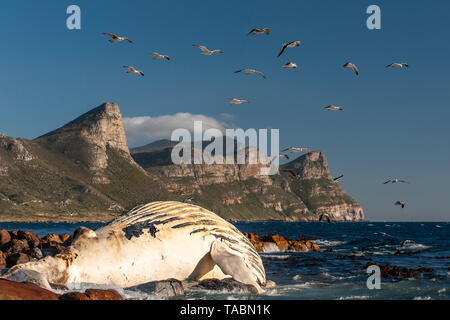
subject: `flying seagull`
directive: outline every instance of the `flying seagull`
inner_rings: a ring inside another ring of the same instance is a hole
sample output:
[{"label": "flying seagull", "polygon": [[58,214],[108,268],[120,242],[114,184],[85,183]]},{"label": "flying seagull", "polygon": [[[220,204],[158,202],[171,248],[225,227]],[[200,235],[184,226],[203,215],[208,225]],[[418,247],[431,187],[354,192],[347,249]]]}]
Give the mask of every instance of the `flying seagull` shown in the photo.
[{"label": "flying seagull", "polygon": [[330,216],[326,213],[322,213],[324,214],[321,214],[319,218],[319,222],[320,222],[324,219],[326,219],[329,224],[331,221]]},{"label": "flying seagull", "polygon": [[404,68],[404,67],[408,68],[410,66],[406,63],[394,63],[387,65],[386,68],[390,67],[395,68]]},{"label": "flying seagull", "polygon": [[395,205],[400,206],[402,207],[400,208],[404,208],[406,206],[405,202],[400,201],[396,201],[395,203]]},{"label": "flying seagull", "polygon": [[248,68],[246,69],[241,69],[234,72],[235,73],[239,73],[243,71],[248,74],[253,74],[257,73],[258,74],[264,78],[266,78],[264,74],[261,72],[257,70],[252,69],[248,69]]},{"label": "flying seagull", "polygon": [[107,33],[103,32],[102,34],[110,36],[111,38],[113,38],[108,41],[112,43],[117,42],[126,41],[130,43],[134,43],[128,38],[126,37],[122,37],[115,35],[117,34],[111,33]]},{"label": "flying seagull", "polygon": [[279,159],[284,158],[289,159],[289,156],[286,154],[281,154],[277,156],[274,156],[272,160],[270,161],[270,165],[272,165],[272,164],[276,159],[281,158]]},{"label": "flying seagull", "polygon": [[297,64],[293,62],[287,62],[286,64],[281,67],[283,68],[298,68]]},{"label": "flying seagull", "polygon": [[163,59],[170,60],[170,57],[169,56],[160,54],[156,52],[151,53],[153,54],[154,59]]},{"label": "flying seagull", "polygon": [[351,63],[352,62],[348,62],[344,64],[343,67],[346,68],[350,68],[354,71],[356,75],[359,75],[359,71],[355,64]]},{"label": "flying seagull", "polygon": [[138,70],[137,71],[134,67],[128,66],[124,66],[122,67],[130,69],[125,72],[127,73],[134,74],[138,74],[142,76],[144,76],[144,73],[142,71]]},{"label": "flying seagull", "polygon": [[241,100],[236,98],[232,98],[229,103],[232,104],[238,105],[239,104],[248,103],[248,101],[246,100]]},{"label": "flying seagull", "polygon": [[278,57],[282,55],[282,54],[286,49],[287,48],[294,48],[292,47],[300,46],[301,42],[299,41],[294,41],[287,43],[283,44],[282,48],[279,54],[278,53]]},{"label": "flying seagull", "polygon": [[255,28],[250,31],[247,35],[253,34],[254,35],[264,34],[269,35],[270,31],[270,29],[266,27],[267,28]]},{"label": "flying seagull", "polygon": [[326,110],[333,111],[341,111],[344,109],[340,106],[328,105],[330,106],[325,107]]},{"label": "flying seagull", "polygon": [[337,181],[341,179],[344,175],[340,175],[340,176],[333,178],[333,181]]},{"label": "flying seagull", "polygon": [[297,178],[299,177],[298,175],[294,170],[290,169],[285,169],[281,171],[286,172],[290,174],[291,174],[291,176],[295,177],[293,178]]},{"label": "flying seagull", "polygon": [[209,56],[215,53],[223,53],[223,51],[218,49],[212,50],[210,50],[204,46],[194,44],[193,46],[201,49],[202,51],[201,55],[207,55]]},{"label": "flying seagull", "polygon": [[394,183],[392,184],[397,183],[409,183],[408,181],[401,179],[391,179],[387,181],[382,184]]},{"label": "flying seagull", "polygon": [[291,147],[287,148],[281,151],[285,152],[283,151],[289,151],[293,153],[304,152],[309,153],[311,152],[310,149],[301,147],[302,148],[294,147]]}]

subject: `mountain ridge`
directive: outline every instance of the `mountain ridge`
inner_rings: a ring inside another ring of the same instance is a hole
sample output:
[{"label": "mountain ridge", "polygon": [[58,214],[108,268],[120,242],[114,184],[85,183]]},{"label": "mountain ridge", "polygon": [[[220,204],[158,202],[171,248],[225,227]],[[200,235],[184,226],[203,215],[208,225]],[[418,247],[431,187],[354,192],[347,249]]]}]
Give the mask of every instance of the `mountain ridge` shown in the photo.
[{"label": "mountain ridge", "polygon": [[194,196],[193,203],[203,206],[230,220],[249,220],[317,221],[321,212],[328,212],[338,221],[360,221],[364,219],[363,209],[332,180],[325,155],[319,151],[304,155],[283,166],[295,170],[301,179],[295,179],[284,173],[271,176],[260,175],[261,164],[229,165],[173,165],[170,160],[170,153],[176,142],[168,140],[157,141],[141,147],[129,149],[119,107],[116,103],[107,102],[85,113],[57,129],[31,140],[21,138],[17,139],[0,134],[0,221],[56,221],[107,220],[136,205],[157,200],[182,200]]}]

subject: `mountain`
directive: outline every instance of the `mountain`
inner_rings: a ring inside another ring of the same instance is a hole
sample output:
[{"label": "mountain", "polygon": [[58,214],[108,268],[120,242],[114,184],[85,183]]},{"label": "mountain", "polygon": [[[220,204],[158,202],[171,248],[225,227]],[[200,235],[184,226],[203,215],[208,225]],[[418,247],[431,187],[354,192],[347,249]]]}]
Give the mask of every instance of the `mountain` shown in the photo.
[{"label": "mountain", "polygon": [[[363,209],[351,198],[331,178],[325,156],[319,150],[300,157],[283,166],[296,171],[300,178],[296,179],[285,173],[271,176],[261,175],[262,164],[192,165],[174,165],[171,160],[172,149],[178,143],[167,140],[157,141],[138,148],[128,149],[121,113],[117,104],[108,102],[84,114],[60,128],[32,140],[0,135],[0,221],[54,221],[107,220],[136,205],[156,200],[182,200],[193,196],[192,202],[207,208],[230,220],[263,220],[310,221],[317,220],[320,213],[327,212],[337,221],[359,221],[364,219]],[[246,157],[250,155],[253,148],[245,148]],[[203,148],[209,143],[203,142]]]},{"label": "mountain", "polygon": [[122,210],[144,202],[159,199],[163,196],[167,197],[166,189],[151,179],[147,174],[132,158],[128,149],[120,112],[117,103],[105,103],[61,127],[34,140],[18,139],[0,135],[0,220],[108,220]]},{"label": "mountain", "polygon": [[[171,153],[175,143],[166,140],[155,142],[139,148],[131,149],[131,154],[135,161],[145,169],[152,178],[165,184],[170,192],[181,195],[186,198],[193,197],[195,203],[203,206],[229,219],[236,220],[265,220],[269,219],[293,221],[316,221],[321,213],[328,212],[336,221],[360,221],[364,219],[364,212],[360,205],[345,193],[338,183],[334,182],[330,174],[328,164],[324,154],[319,151],[311,152],[300,157],[281,167],[281,169],[292,169],[298,174],[299,180],[286,173],[271,176],[261,175],[262,164],[248,164],[244,165],[230,164],[222,165],[193,164],[173,165],[171,159]],[[249,147],[245,154],[249,156]]]}]

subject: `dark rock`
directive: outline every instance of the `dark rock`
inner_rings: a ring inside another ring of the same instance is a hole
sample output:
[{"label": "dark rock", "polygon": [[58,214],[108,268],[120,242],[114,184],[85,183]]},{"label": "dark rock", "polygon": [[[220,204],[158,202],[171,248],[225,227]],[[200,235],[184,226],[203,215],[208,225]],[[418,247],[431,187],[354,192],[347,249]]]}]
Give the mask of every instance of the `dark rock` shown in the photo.
[{"label": "dark rock", "polygon": [[11,237],[9,232],[8,231],[4,229],[0,229],[0,246],[9,242],[10,240],[11,242]]},{"label": "dark rock", "polygon": [[89,299],[94,300],[123,300],[123,298],[117,291],[110,289],[111,290],[92,289],[88,289],[85,291],[85,295],[89,297]]},{"label": "dark rock", "polygon": [[254,286],[241,283],[230,278],[221,280],[217,279],[207,279],[200,282],[197,286],[198,287],[203,289],[220,291],[231,292],[239,291],[247,293],[257,293],[258,291]]},{"label": "dark rock", "polygon": [[29,285],[3,279],[0,279],[0,300],[58,300],[58,295],[48,290],[38,287],[34,285]]},{"label": "dark rock", "polygon": [[13,254],[9,254],[6,259],[6,264],[8,268],[12,267],[12,266],[28,262],[30,261],[30,257],[26,254],[22,253],[11,253]]},{"label": "dark rock", "polygon": [[28,244],[30,248],[36,248],[40,247],[40,241],[38,240],[28,240]]},{"label": "dark rock", "polygon": [[66,293],[60,296],[59,295],[59,300],[90,300],[90,299],[86,294],[79,292],[68,292],[70,293]]},{"label": "dark rock", "polygon": [[15,231],[11,231],[9,232],[11,239],[11,240],[16,239],[18,239],[18,231],[13,230]]},{"label": "dark rock", "polygon": [[5,268],[6,268],[6,256],[1,250],[0,252],[0,269]]},{"label": "dark rock", "polygon": [[43,258],[44,257],[42,252],[39,248],[35,247],[33,248],[28,251],[28,255],[33,258],[38,259],[38,260]]},{"label": "dark rock", "polygon": [[17,238],[21,240],[36,241],[40,242],[40,237],[38,236],[32,232],[30,231],[26,231],[20,230],[18,231],[17,232]]},{"label": "dark rock", "polygon": [[128,290],[137,291],[142,291],[149,294],[154,294],[166,297],[171,297],[184,294],[184,289],[182,284],[179,280],[173,279],[169,279],[162,281],[155,281],[128,288]]},{"label": "dark rock", "polygon": [[19,253],[24,252],[29,250],[28,240],[24,240],[14,239],[9,242],[1,246],[0,249],[2,251],[6,254]]}]

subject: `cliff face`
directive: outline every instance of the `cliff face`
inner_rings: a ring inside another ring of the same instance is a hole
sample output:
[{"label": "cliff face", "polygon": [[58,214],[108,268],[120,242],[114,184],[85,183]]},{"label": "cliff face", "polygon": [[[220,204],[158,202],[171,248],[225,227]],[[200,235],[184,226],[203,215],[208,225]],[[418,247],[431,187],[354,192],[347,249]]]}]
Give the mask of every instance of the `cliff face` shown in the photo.
[{"label": "cliff face", "polygon": [[261,175],[262,164],[248,165],[208,165],[204,164],[192,165],[175,165],[171,164],[170,156],[174,143],[158,141],[149,145],[131,150],[132,156],[154,179],[166,184],[167,188],[172,192],[188,197],[193,197],[195,202],[205,206],[217,212],[223,212],[227,218],[249,220],[272,219],[295,221],[316,221],[322,212],[327,212],[337,221],[360,221],[364,219],[363,210],[356,201],[349,197],[331,177],[326,158],[322,152],[313,152],[300,157],[282,167],[284,169],[292,169],[298,174],[299,179],[292,178],[289,174],[276,175],[272,176]]},{"label": "cliff face", "polygon": [[364,212],[361,206],[354,200],[346,194],[338,183],[334,181],[333,182],[325,155],[321,152],[315,151],[302,156],[283,166],[283,169],[291,169],[295,171],[300,179],[292,179],[291,184],[291,190],[303,200],[310,210],[314,212],[317,217],[326,212],[332,217],[334,221],[360,221],[364,220]]},{"label": "cliff face", "polygon": [[[174,165],[171,161],[171,151],[176,143],[169,141],[161,141],[129,151],[119,109],[116,103],[105,103],[61,127],[34,140],[16,139],[0,134],[0,221],[47,220],[108,220],[122,211],[139,204],[157,200],[182,200],[193,196],[192,202],[205,207],[230,220],[260,220],[315,221],[322,212],[328,212],[337,221],[359,221],[364,217],[362,208],[341,189],[331,178],[325,156],[320,151],[299,157],[285,166],[296,171],[300,178],[296,179],[285,173],[272,176],[261,175],[262,164],[224,165]],[[247,157],[250,150],[246,149]]]},{"label": "cliff face", "polygon": [[118,106],[113,103],[105,103],[72,121],[60,128],[33,140],[13,138],[0,134],[0,220],[91,220],[107,220],[122,210],[146,201],[160,199],[162,194],[167,194],[166,189],[152,180],[141,167],[134,162],[129,152]]},{"label": "cliff face", "polygon": [[107,149],[110,148],[117,152],[132,165],[136,165],[130,156],[124,129],[122,123],[122,117],[118,105],[115,103],[108,102],[84,114],[60,128],[53,131],[36,139],[40,143],[49,149],[60,153],[74,161],[85,166],[94,173],[93,182],[106,184],[110,183],[109,179],[104,175],[103,171],[108,165],[108,160]]}]

